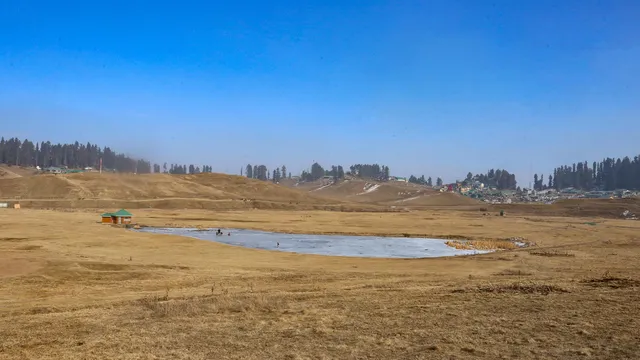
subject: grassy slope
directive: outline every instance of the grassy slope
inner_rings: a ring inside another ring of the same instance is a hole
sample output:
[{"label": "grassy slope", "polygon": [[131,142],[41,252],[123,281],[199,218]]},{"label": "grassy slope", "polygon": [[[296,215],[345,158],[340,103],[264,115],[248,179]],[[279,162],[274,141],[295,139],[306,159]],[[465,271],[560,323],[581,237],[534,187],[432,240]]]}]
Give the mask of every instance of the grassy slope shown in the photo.
[{"label": "grassy slope", "polygon": [[434,192],[419,186],[399,183],[382,183],[377,190],[363,194],[366,182],[360,180],[344,181],[317,191],[308,191],[318,187],[303,186],[292,188],[238,176],[218,174],[179,175],[157,174],[142,175],[85,173],[65,175],[46,175],[0,178],[0,200],[20,199],[21,206],[35,208],[104,208],[123,207],[127,208],[196,209],[222,209],[235,210],[256,208],[261,209],[339,210],[346,211],[386,211],[392,206],[411,209],[446,208],[482,211],[490,210],[496,212],[503,209],[509,214],[528,214],[570,216],[595,216],[617,218],[626,209],[640,216],[640,199],[608,200],[597,199],[560,201],[552,205],[519,204],[509,205],[488,205],[458,194]]},{"label": "grassy slope", "polygon": [[63,175],[42,175],[20,178],[6,179],[0,180],[0,198],[9,198],[20,197],[24,199],[76,199],[80,197],[90,199],[112,199],[143,200],[173,198],[192,198],[213,200],[244,199],[256,199],[260,200],[326,203],[323,199],[298,191],[278,186],[271,183],[231,175],[215,174],[181,175],[155,174],[136,175],[130,174],[112,174],[83,173]]},{"label": "grassy slope", "polygon": [[5,164],[0,164],[0,179],[5,178],[12,178],[24,176],[30,176],[36,173],[36,168],[29,167],[13,166],[9,166]]}]

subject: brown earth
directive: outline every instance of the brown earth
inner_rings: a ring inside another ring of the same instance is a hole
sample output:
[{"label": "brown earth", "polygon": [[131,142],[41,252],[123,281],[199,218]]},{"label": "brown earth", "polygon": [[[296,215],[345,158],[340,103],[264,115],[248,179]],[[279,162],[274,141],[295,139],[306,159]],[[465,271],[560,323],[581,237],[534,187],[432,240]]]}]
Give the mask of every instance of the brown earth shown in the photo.
[{"label": "brown earth", "polygon": [[[330,186],[324,186],[321,182],[301,183],[294,188],[308,191],[315,195],[338,200],[380,205],[395,206],[399,205],[406,206],[451,206],[480,204],[479,201],[469,198],[460,196],[456,194],[443,194],[426,187],[414,184],[399,182],[378,182],[353,179],[351,180],[344,180]],[[286,183],[285,186],[291,186],[291,183]],[[445,195],[438,198],[435,196]]]},{"label": "brown earth", "polygon": [[420,207],[452,207],[482,205],[483,203],[475,199],[457,194],[458,193],[442,192],[429,192],[407,199],[395,202],[403,206]]},{"label": "brown earth", "polygon": [[223,211],[142,209],[134,211],[134,222],[157,226],[198,226],[315,233],[397,234],[460,237],[482,241],[518,236],[535,243],[534,247],[475,256],[407,260],[330,257],[248,249],[177,236],[140,233],[99,223],[99,211],[65,211],[0,209],[0,359],[71,359],[114,358],[147,359],[511,359],[640,359],[640,320],[636,315],[640,310],[640,221],[527,215],[487,216],[477,211],[432,210],[403,213],[350,213],[319,211]]},{"label": "brown earth", "polygon": [[30,176],[35,174],[36,170],[35,168],[15,166],[9,166],[5,164],[0,164],[0,179],[4,179],[15,178],[25,176]]},{"label": "brown earth", "polygon": [[540,215],[551,214],[557,216],[582,216],[595,217],[620,218],[622,213],[626,210],[640,216],[640,198],[628,198],[624,199],[574,199],[560,200],[550,205],[540,204],[521,204],[499,205],[491,206],[495,209],[502,208],[508,213],[521,214],[533,214]]},{"label": "brown earth", "polygon": [[311,202],[315,204],[324,204],[328,202],[319,197],[286,188],[270,183],[238,176],[219,174],[177,175],[161,174],[119,174],[80,173],[76,174],[42,175],[0,180],[0,199],[10,199],[17,198],[37,200],[55,199],[60,200],[92,199],[141,200],[180,198],[185,199],[229,200],[255,199],[269,201],[284,201]]},{"label": "brown earth", "polygon": [[[23,208],[88,208],[95,209],[132,208],[235,210],[261,209],[280,210],[312,210],[351,211],[405,211],[434,209],[489,212],[494,215],[503,210],[509,215],[582,216],[593,217],[620,218],[623,211],[628,210],[640,216],[640,199],[585,199],[560,201],[551,205],[535,204],[490,205],[453,193],[441,193],[412,184],[394,183],[383,183],[374,191],[364,193],[366,181],[357,180],[345,181],[317,191],[312,191],[317,184],[305,188],[287,187],[233,175],[213,174],[184,175],[152,174],[143,175],[86,173],[62,175],[42,175],[28,176],[28,169],[23,169],[24,176],[13,176],[9,178],[0,178],[0,202],[19,202]],[[19,169],[17,166],[5,169]]]}]

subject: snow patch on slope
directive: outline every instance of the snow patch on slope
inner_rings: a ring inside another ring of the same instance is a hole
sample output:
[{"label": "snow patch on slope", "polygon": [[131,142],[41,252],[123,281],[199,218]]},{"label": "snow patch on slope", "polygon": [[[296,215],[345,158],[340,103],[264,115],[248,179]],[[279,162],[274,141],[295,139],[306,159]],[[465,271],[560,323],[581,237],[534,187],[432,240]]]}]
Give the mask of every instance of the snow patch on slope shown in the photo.
[{"label": "snow patch on slope", "polygon": [[380,184],[374,184],[366,183],[363,189],[363,192],[356,194],[357,195],[361,195],[365,194],[370,193],[377,190],[380,186]]},{"label": "snow patch on slope", "polygon": [[403,202],[415,200],[423,196],[422,195],[418,195],[413,197],[402,199],[394,201],[394,203],[403,203]]},{"label": "snow patch on slope", "polygon": [[334,184],[330,183],[325,185],[324,185],[320,187],[309,191],[310,192],[318,191],[328,187]]}]

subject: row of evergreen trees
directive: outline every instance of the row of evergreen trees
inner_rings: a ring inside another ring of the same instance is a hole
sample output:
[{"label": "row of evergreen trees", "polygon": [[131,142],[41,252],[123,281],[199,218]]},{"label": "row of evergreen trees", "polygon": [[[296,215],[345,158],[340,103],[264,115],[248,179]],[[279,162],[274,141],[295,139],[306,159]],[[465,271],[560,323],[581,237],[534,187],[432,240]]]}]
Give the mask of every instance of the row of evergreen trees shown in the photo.
[{"label": "row of evergreen trees", "polygon": [[[282,171],[278,168],[273,170],[273,177],[271,177],[270,173],[265,165],[254,165],[248,164],[246,166],[246,170],[244,174],[246,177],[265,181],[269,180],[273,180],[275,182],[279,182],[282,177],[282,174],[286,174],[286,166],[282,165]],[[243,170],[241,167],[241,175],[243,175],[242,170]]]},{"label": "row of evergreen trees", "polygon": [[[501,190],[510,189],[516,189],[517,184],[515,174],[510,174],[507,170],[499,169],[491,169],[485,174],[478,174],[474,175],[470,171],[462,182],[463,184],[470,185],[474,182],[478,181],[489,187],[494,187]],[[433,186],[432,178],[430,177],[425,180],[425,175],[418,177],[411,175],[408,180],[411,183],[429,186]],[[439,176],[436,181],[436,186],[443,186],[443,181]]]},{"label": "row of evergreen trees", "polygon": [[[11,138],[6,141],[3,136],[0,140],[0,163],[12,165],[29,166],[82,168],[89,167],[98,168],[100,159],[105,170],[111,170],[120,172],[190,174],[212,171],[212,167],[207,165],[202,166],[173,164],[168,168],[166,162],[162,167],[143,159],[135,159],[122,153],[118,153],[108,147],[100,147],[92,143],[54,144],[48,141],[34,143],[26,139]],[[552,175],[534,175],[534,188],[538,190],[549,188],[561,189],[571,187],[586,190],[610,190],[621,189],[640,190],[640,155],[633,158],[625,157],[621,159],[606,158],[599,162],[593,162],[591,168],[586,161],[568,166],[557,167]],[[467,174],[466,182],[478,181],[500,189],[515,189],[517,184],[515,175],[500,169],[491,169],[485,174]],[[389,166],[374,164],[356,164],[349,167],[349,175],[382,181],[389,180]],[[247,165],[245,175],[250,178],[278,182],[282,179],[291,175],[284,166],[275,169],[270,173],[265,165]],[[332,176],[336,180],[344,178],[345,174],[343,167],[339,165],[326,169],[315,161],[309,171],[303,171],[301,176],[304,181],[314,181],[326,176]],[[424,175],[418,178],[412,175],[408,180],[413,183],[433,186],[431,178],[425,179]],[[442,179],[438,178],[435,185],[442,185]]]},{"label": "row of evergreen trees", "polygon": [[590,168],[587,161],[575,164],[560,166],[554,169],[553,175],[549,175],[546,184],[544,184],[544,175],[534,175],[534,187],[537,191],[549,188],[560,189],[571,187],[588,191],[595,190],[602,190],[609,191],[619,189],[640,190],[640,154],[632,159],[628,157],[613,159],[615,158],[606,158],[599,162],[593,162]]},{"label": "row of evergreen trees", "polygon": [[390,176],[390,171],[388,166],[375,164],[357,164],[350,166],[350,174],[354,176],[382,181],[388,181]]},{"label": "row of evergreen trees", "polygon": [[136,159],[114,151],[108,147],[102,148],[92,143],[82,144],[76,142],[72,144],[53,144],[48,141],[35,144],[27,139],[23,141],[17,138],[11,138],[6,141],[3,136],[0,140],[0,163],[14,165],[33,167],[37,166],[46,167],[52,166],[56,167],[83,168],[89,167],[98,168],[100,159],[103,159],[103,168],[120,172],[127,172],[150,173],[152,169],[151,163],[142,159]]},{"label": "row of evergreen trees", "polygon": [[[168,164],[164,163],[163,168],[163,173],[178,174],[189,174],[208,173],[212,173],[212,167],[207,165],[203,165],[202,168],[198,166],[192,164],[188,166],[184,165],[171,164],[169,170],[167,170],[167,165]],[[160,171],[160,167],[158,164],[154,164],[154,172],[159,173]]]},{"label": "row of evergreen trees", "polygon": [[[302,171],[300,178],[304,181],[315,181],[327,176],[333,178],[334,182],[344,178],[346,174],[366,178],[384,181],[389,179],[389,167],[383,165],[373,164],[358,164],[350,166],[350,172],[345,173],[344,168],[340,165],[334,165],[326,169],[315,161],[307,172],[307,170]],[[277,183],[282,179],[287,177],[291,179],[291,173],[287,171],[286,166],[273,169],[270,173],[265,165],[253,165],[249,164],[241,168],[241,174],[247,177],[266,181],[270,180]]]},{"label": "row of evergreen trees", "polygon": [[300,178],[304,181],[314,181],[326,176],[332,177],[333,181],[337,181],[345,177],[345,173],[343,167],[340,165],[332,165],[330,169],[324,169],[319,163],[315,162],[316,163],[312,164],[310,172],[303,171]]},{"label": "row of evergreen trees", "polygon": [[0,140],[0,163],[10,165],[30,167],[67,167],[73,169],[81,169],[89,167],[98,169],[100,165],[100,159],[102,159],[103,170],[108,171],[144,173],[149,173],[194,174],[205,172],[212,172],[212,166],[206,165],[201,167],[194,165],[183,165],[173,164],[168,168],[165,162],[162,167],[158,164],[152,164],[148,161],[143,159],[135,159],[124,154],[115,152],[109,147],[103,148],[91,143],[81,144],[77,141],[72,144],[53,144],[49,141],[33,143],[27,139],[23,141],[17,138],[12,138],[5,140],[3,136]]},{"label": "row of evergreen trees", "polygon": [[[411,175],[408,180],[408,182],[416,184],[424,185],[429,186],[433,186],[433,182],[431,177],[428,177],[425,181],[425,176],[423,175],[419,177],[417,177],[413,175]],[[443,185],[443,181],[439,176],[436,181],[436,186],[441,186]]]},{"label": "row of evergreen trees", "polygon": [[466,175],[465,182],[469,184],[473,182],[477,181],[484,184],[489,187],[494,187],[500,190],[516,190],[517,186],[516,176],[508,171],[503,169],[491,169],[485,174],[478,174],[474,175],[470,172]]}]

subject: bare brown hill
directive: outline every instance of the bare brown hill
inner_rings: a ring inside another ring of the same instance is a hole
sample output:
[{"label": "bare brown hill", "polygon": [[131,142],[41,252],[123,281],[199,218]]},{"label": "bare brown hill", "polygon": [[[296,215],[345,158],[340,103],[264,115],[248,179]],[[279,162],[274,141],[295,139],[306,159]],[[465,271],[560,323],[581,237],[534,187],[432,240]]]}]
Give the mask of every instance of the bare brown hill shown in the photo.
[{"label": "bare brown hill", "polygon": [[4,179],[15,178],[25,176],[30,176],[36,174],[36,169],[29,167],[13,166],[9,166],[4,164],[0,164],[0,179]]},{"label": "bare brown hill", "polygon": [[344,180],[332,185],[323,185],[319,183],[303,183],[297,186],[300,188],[307,189],[315,195],[328,198],[360,203],[396,205],[400,202],[417,198],[423,195],[432,194],[436,192],[423,186],[399,182],[377,182],[358,179],[351,180]]},{"label": "bare brown hill", "polygon": [[508,214],[518,214],[620,218],[625,209],[640,216],[640,199],[578,199],[559,201],[551,205],[533,204],[490,205],[453,193],[442,193],[411,184],[393,183],[376,183],[359,180],[344,181],[327,187],[307,186],[289,188],[271,183],[233,175],[215,174],[180,175],[158,174],[135,175],[131,174],[114,174],[83,173],[79,174],[0,177],[0,200],[19,201],[24,207],[41,208],[110,208],[116,207],[174,209],[222,209],[226,210],[257,209],[368,211],[385,211],[401,209],[414,209],[444,207],[458,210],[493,211],[505,210]]},{"label": "bare brown hill", "polygon": [[456,193],[444,192],[434,192],[422,193],[416,196],[394,202],[403,206],[417,207],[424,206],[434,206],[438,207],[443,206],[464,206],[481,205],[482,202]]},{"label": "bare brown hill", "polygon": [[156,200],[177,198],[186,199],[227,200],[255,200],[284,202],[329,203],[326,199],[315,197],[305,192],[286,188],[270,183],[238,176],[219,174],[178,175],[160,174],[115,174],[82,173],[78,174],[54,175],[43,175],[5,179],[0,180],[0,199],[63,200],[93,199],[112,200]]},{"label": "bare brown hill", "polygon": [[627,210],[632,213],[640,216],[640,199],[636,198],[629,198],[627,199],[570,199],[558,201],[550,205],[540,204],[526,204],[494,205],[490,207],[493,209],[504,209],[507,213],[522,214],[548,215],[551,216],[570,216],[614,218],[621,218],[624,211]]}]

